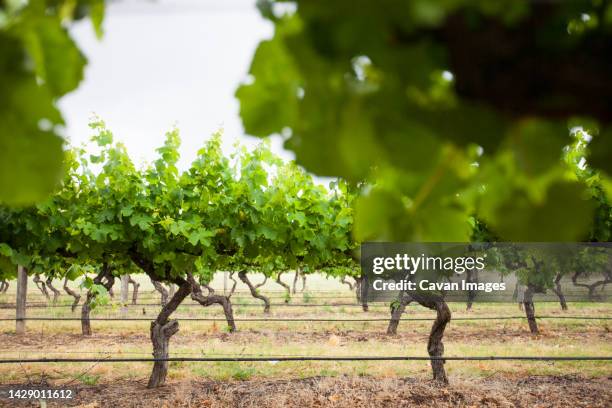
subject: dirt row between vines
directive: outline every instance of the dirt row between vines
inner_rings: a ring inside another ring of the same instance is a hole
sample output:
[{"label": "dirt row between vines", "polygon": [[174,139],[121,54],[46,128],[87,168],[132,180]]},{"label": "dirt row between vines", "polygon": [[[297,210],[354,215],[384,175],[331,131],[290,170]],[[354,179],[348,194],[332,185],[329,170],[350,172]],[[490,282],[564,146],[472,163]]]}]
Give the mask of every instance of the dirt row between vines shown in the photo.
[{"label": "dirt row between vines", "polygon": [[[159,389],[148,390],[142,381],[125,381],[117,383],[78,387],[76,399],[59,403],[49,402],[48,407],[64,406],[89,408],[108,407],[126,408],[201,407],[327,407],[475,407],[612,407],[612,377],[597,379],[589,379],[576,376],[533,376],[514,378],[499,376],[482,379],[464,380],[456,379],[448,386],[439,388],[430,381],[407,378],[394,379],[366,377],[343,377],[329,378],[318,377],[290,380],[259,380],[223,382],[217,381],[187,381],[171,383]],[[19,406],[39,407],[39,402],[23,402],[18,404],[0,399],[0,407]]]},{"label": "dirt row between vines", "polygon": [[[402,327],[397,335],[392,336],[386,335],[384,331],[334,330],[325,329],[316,331],[283,331],[248,329],[243,329],[231,334],[215,329],[199,332],[182,330],[173,337],[170,345],[195,344],[199,341],[217,339],[222,342],[249,343],[257,342],[264,338],[279,344],[327,341],[332,334],[342,341],[353,342],[364,342],[376,340],[394,343],[427,342],[429,327],[412,328],[407,321],[402,333]],[[582,327],[579,331],[572,328],[562,328],[554,330],[543,328],[541,334],[537,336],[531,335],[527,328],[492,328],[450,326],[445,333],[444,340],[448,342],[458,341],[471,342],[507,342],[532,340],[536,338],[548,340],[575,340],[612,342],[612,331],[606,325],[598,327],[594,326]],[[53,333],[49,331],[42,333],[31,332],[28,336],[20,336],[10,333],[0,333],[0,342],[5,352],[14,349],[23,351],[25,346],[50,348],[65,345],[71,346],[76,343],[85,344],[91,343],[97,347],[127,344],[150,344],[150,339],[146,330],[133,333],[119,333],[96,332],[94,326],[94,335],[86,338],[77,333]]]}]

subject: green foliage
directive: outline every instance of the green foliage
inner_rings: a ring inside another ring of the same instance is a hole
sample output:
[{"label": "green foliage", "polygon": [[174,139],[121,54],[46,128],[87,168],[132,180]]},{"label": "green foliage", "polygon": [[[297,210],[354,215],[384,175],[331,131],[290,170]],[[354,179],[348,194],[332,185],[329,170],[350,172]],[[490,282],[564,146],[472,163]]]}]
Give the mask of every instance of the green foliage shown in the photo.
[{"label": "green foliage", "polygon": [[[240,149],[228,157],[221,151],[221,134],[215,134],[203,147],[190,167],[181,173],[178,169],[180,138],[177,128],[167,132],[165,144],[157,150],[158,158],[140,170],[135,167],[123,145],[117,142],[102,120],[96,119],[90,125],[94,134],[87,149],[68,149],[64,165],[66,170],[60,187],[50,198],[33,207],[20,208],[0,207],[0,246],[8,271],[15,272],[17,263],[25,266],[32,272],[55,278],[83,279],[82,287],[88,290],[93,298],[92,307],[108,301],[107,292],[100,280],[94,280],[106,264],[115,276],[130,273],[145,273],[155,280],[177,283],[191,271],[202,284],[209,283],[218,270],[248,270],[275,277],[279,272],[300,267],[304,274],[321,269],[332,275],[355,273],[351,253],[355,246],[351,238],[353,193],[343,181],[333,182],[329,189],[315,183],[311,177],[292,163],[284,163],[270,152],[267,142],[251,151]],[[29,258],[17,260],[14,254],[25,254]]]},{"label": "green foliage", "polygon": [[[606,2],[452,1],[388,1],[383,4],[364,1],[259,1],[262,14],[275,24],[274,37],[259,44],[250,68],[251,79],[236,91],[246,132],[260,137],[280,133],[285,139],[285,147],[295,152],[297,162],[316,174],[343,178],[365,187],[355,202],[355,240],[469,241],[472,231],[468,219],[475,214],[504,240],[547,241],[584,240],[588,237],[596,207],[587,181],[576,176],[562,158],[573,141],[569,130],[579,124],[595,129],[589,161],[599,170],[600,189],[610,197],[610,118],[606,105],[612,96],[608,88],[591,94],[583,87],[578,91],[562,69],[569,69],[585,83],[608,82],[610,47],[601,48],[596,44],[611,44],[612,20],[600,16],[612,14]],[[277,5],[295,3],[296,11],[279,15]],[[572,58],[589,61],[589,72],[578,70]],[[507,44],[502,52],[497,44]]]},{"label": "green foliage", "polygon": [[60,128],[64,123],[56,104],[58,98],[75,89],[81,81],[86,60],[68,33],[66,24],[90,14],[97,33],[101,35],[101,27],[104,11],[104,0],[33,0],[28,2],[22,1],[8,1],[0,3],[0,86],[3,96],[0,105],[0,201],[13,205],[24,205],[40,201],[52,192],[62,175],[63,141]]}]

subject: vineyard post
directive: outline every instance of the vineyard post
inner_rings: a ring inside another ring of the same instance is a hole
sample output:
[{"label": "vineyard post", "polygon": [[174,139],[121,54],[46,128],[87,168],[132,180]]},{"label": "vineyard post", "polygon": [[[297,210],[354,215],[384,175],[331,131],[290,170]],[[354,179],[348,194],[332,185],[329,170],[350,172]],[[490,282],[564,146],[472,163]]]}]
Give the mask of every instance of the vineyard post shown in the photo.
[{"label": "vineyard post", "polygon": [[18,266],[17,290],[16,299],[16,334],[20,335],[25,334],[26,324],[24,319],[26,318],[26,307],[27,285],[27,270],[22,266]]}]

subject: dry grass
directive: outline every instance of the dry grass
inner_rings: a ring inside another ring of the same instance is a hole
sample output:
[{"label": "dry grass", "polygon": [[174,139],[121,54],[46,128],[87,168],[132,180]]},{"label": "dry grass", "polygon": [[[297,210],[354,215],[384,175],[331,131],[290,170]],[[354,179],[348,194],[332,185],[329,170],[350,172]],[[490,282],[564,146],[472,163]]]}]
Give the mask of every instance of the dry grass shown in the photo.
[{"label": "dry grass", "polygon": [[[554,377],[532,376],[520,378],[503,376],[497,376],[484,379],[456,379],[451,385],[442,387],[430,381],[407,378],[393,378],[351,377],[343,376],[336,378],[313,377],[304,379],[280,380],[222,381],[175,381],[159,389],[147,390],[143,381],[129,381],[91,386],[80,386],[75,400],[62,404],[48,403],[49,408],[59,406],[136,408],[223,407],[268,407],[272,408],[311,407],[359,408],[364,407],[597,407],[612,407],[612,379],[594,379],[572,376],[560,376]],[[23,403],[21,406],[40,406],[36,403]],[[0,406],[20,406],[12,405],[0,400]]]},{"label": "dry grass", "polygon": [[[16,384],[45,377],[53,385],[71,383],[81,389],[75,406],[112,407],[269,407],[462,406],[590,406],[611,406],[612,362],[519,362],[513,361],[447,362],[446,367],[452,384],[441,391],[430,383],[430,367],[426,361],[334,362],[311,362],[197,363],[170,363],[169,386],[156,390],[145,390],[151,363],[47,364],[0,365],[0,384]],[[304,355],[405,355],[426,356],[426,342],[432,321],[401,321],[398,336],[386,336],[386,322],[238,322],[239,333],[226,334],[223,322],[184,322],[170,343],[171,356]],[[517,316],[522,314],[514,304],[476,304],[471,312],[466,312],[463,304],[450,304],[454,318],[444,334],[445,355],[471,356],[549,355],[553,356],[612,355],[612,324],[604,320],[540,320],[540,336],[531,336],[524,320],[497,320],[463,321],[456,318],[472,316]],[[92,322],[94,336],[81,337],[79,322],[28,322],[28,334],[22,337],[14,335],[14,322],[0,322],[0,357],[93,357],[102,359],[106,356],[150,357],[149,322]],[[309,306],[302,294],[291,300],[298,307],[273,307],[271,317],[306,317],[352,319],[388,318],[388,308],[379,306],[364,314],[359,307]],[[611,304],[571,303],[569,312],[560,311],[557,303],[536,304],[538,315],[611,316]],[[241,294],[233,298],[236,318],[264,317],[261,308],[244,306],[258,301]],[[174,317],[222,317],[220,308],[184,307]],[[79,317],[81,310],[71,313],[69,308],[35,308],[28,310],[29,316]],[[159,307],[131,308],[128,316],[153,318]],[[405,317],[434,318],[430,310],[410,306]],[[118,307],[96,310],[94,317],[120,316]],[[0,309],[0,317],[14,317],[14,309]],[[41,296],[35,293],[29,301],[39,301]],[[347,289],[337,296],[351,296]],[[12,299],[0,296],[0,303]],[[324,300],[331,303],[337,301],[332,297]],[[155,302],[155,295],[146,302]],[[70,303],[65,296],[61,302]]]}]

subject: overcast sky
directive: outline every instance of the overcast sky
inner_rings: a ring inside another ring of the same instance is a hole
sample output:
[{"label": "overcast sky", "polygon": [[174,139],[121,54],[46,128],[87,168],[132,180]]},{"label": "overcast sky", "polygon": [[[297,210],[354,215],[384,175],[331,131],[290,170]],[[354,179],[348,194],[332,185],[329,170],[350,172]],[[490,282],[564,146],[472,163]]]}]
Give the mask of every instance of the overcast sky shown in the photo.
[{"label": "overcast sky", "polygon": [[[95,37],[90,21],[76,23],[70,31],[89,60],[84,80],[77,90],[61,99],[60,106],[67,121],[67,135],[74,145],[86,141],[92,135],[87,123],[93,113],[101,115],[117,139],[125,143],[132,157],[137,163],[155,158],[154,149],[163,143],[164,133],[175,124],[180,128],[182,142],[182,158],[180,164],[183,168],[193,160],[197,151],[216,129],[223,128],[225,136],[224,146],[227,152],[238,138],[251,146],[259,141],[243,135],[243,129],[238,115],[239,107],[234,95],[236,87],[246,77],[251,59],[258,43],[274,34],[272,24],[261,18],[255,6],[255,0],[122,0],[108,5],[104,25],[104,36],[100,41]],[[278,139],[273,142],[273,149],[285,158],[293,158],[292,153],[282,151],[281,143]]]}]

